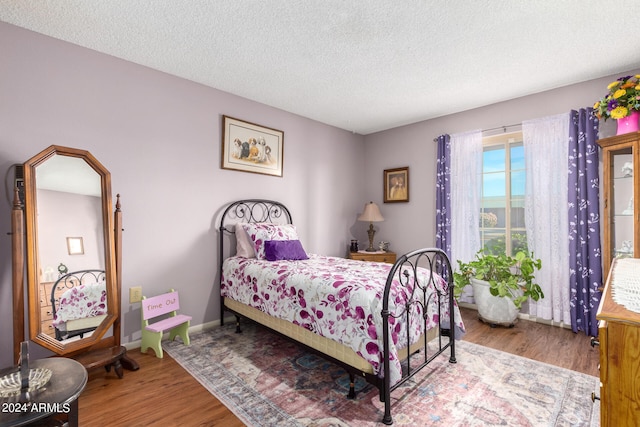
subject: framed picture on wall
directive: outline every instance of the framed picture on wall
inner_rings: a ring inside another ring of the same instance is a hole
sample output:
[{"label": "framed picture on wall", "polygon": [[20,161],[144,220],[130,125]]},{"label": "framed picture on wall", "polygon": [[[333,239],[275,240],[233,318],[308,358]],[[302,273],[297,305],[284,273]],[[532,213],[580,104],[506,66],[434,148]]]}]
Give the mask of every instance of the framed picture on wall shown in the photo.
[{"label": "framed picture on wall", "polygon": [[388,169],[384,171],[384,203],[403,202],[409,202],[409,167],[401,167],[403,168]]},{"label": "framed picture on wall", "polygon": [[222,151],[222,161],[221,168],[226,169],[283,177],[283,148],[284,132],[227,116],[223,116]]},{"label": "framed picture on wall", "polygon": [[83,239],[82,237],[66,237],[68,252],[69,255],[80,255],[84,254]]}]

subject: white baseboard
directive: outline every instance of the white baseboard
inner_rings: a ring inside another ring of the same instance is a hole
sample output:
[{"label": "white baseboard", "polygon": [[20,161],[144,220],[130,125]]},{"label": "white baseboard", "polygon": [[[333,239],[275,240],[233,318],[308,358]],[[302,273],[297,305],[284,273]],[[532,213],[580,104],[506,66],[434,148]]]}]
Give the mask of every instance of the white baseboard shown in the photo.
[{"label": "white baseboard", "polygon": [[[551,320],[541,319],[527,314],[519,313],[518,318],[522,320],[545,324],[556,327],[559,327],[567,329],[571,329],[571,326],[563,322],[556,322]],[[200,332],[211,329],[220,325],[220,320],[216,320],[202,324],[190,326],[189,331],[190,334]],[[128,350],[139,349],[141,345],[141,340],[134,341],[122,344]],[[461,307],[472,309],[477,311],[477,305],[475,304],[463,302],[457,303]],[[235,322],[235,316],[225,316],[225,322]],[[162,340],[167,340],[169,336],[168,332],[163,335]]]}]

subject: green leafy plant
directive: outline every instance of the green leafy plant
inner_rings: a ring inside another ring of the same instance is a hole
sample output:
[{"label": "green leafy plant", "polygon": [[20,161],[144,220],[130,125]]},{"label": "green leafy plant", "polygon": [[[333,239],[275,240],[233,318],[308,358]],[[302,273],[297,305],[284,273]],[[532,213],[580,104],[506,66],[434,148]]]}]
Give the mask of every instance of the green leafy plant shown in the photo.
[{"label": "green leafy plant", "polygon": [[[505,236],[504,235],[495,237],[485,242],[484,245],[485,253],[497,255],[501,254],[506,252],[506,245]],[[528,251],[526,234],[520,233],[511,233],[511,245],[512,251],[516,253],[521,251],[527,253]]]},{"label": "green leafy plant", "polygon": [[510,298],[519,310],[528,297],[536,301],[545,297],[541,288],[535,281],[535,271],[541,269],[542,263],[540,259],[535,259],[533,253],[529,255],[522,251],[517,252],[514,257],[503,254],[492,254],[481,250],[476,253],[474,260],[464,263],[458,260],[458,271],[454,272],[454,294],[457,300],[460,296],[463,288],[470,284],[470,278],[487,281],[490,285],[490,291],[493,296]]}]

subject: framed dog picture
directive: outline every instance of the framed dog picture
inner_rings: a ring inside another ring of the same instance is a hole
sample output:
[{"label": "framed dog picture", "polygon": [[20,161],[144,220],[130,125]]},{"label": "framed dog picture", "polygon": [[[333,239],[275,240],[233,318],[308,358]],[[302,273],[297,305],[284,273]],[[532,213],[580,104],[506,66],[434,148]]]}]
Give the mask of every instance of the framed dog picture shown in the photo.
[{"label": "framed dog picture", "polygon": [[222,160],[221,169],[227,169],[283,177],[283,156],[284,132],[263,126],[226,116],[223,116],[222,149]]},{"label": "framed dog picture", "polygon": [[402,168],[390,169],[384,170],[384,203],[403,202],[409,202],[409,167],[404,167]]}]

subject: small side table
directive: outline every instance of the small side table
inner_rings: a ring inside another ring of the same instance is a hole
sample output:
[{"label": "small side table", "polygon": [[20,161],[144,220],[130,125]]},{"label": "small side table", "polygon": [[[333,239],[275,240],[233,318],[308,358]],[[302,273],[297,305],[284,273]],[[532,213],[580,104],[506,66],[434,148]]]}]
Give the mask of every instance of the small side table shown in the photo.
[{"label": "small side table", "polygon": [[360,251],[358,252],[350,252],[348,256],[349,259],[364,261],[382,262],[394,264],[396,261],[396,254],[393,252],[370,252]]},{"label": "small side table", "polygon": [[[45,368],[52,371],[52,376],[48,383],[40,390],[32,392],[29,401],[21,400],[21,396],[13,396],[0,398],[0,427],[11,427],[35,424],[42,420],[50,418],[65,418],[69,427],[78,427],[78,398],[85,387],[88,379],[87,370],[78,362],[69,358],[55,357],[30,361],[29,368]],[[20,368],[14,367],[0,371],[0,377],[18,370]]]}]

